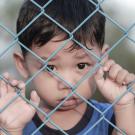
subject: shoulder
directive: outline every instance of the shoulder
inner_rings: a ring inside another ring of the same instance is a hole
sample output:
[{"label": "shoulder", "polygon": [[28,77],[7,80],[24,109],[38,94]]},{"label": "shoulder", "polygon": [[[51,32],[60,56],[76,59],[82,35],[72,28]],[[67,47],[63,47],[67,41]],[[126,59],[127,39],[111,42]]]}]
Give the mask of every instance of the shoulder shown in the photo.
[{"label": "shoulder", "polygon": [[95,100],[89,100],[89,102],[92,106],[93,109],[94,107],[94,109],[98,114],[103,115],[108,118],[110,119],[114,113],[113,108],[111,105],[111,104],[103,102],[99,102]]},{"label": "shoulder", "polygon": [[102,135],[108,135],[109,133],[109,125],[108,121],[111,121],[111,119],[114,113],[113,112],[113,108],[112,110],[111,104],[103,102],[99,102],[95,100],[89,100],[89,104],[92,109],[93,107],[93,111],[92,116],[89,122],[82,132],[79,132],[81,133],[77,135],[81,135],[85,133],[86,132],[90,135],[98,135],[102,133]]},{"label": "shoulder", "polygon": [[103,102],[99,102],[95,100],[89,100],[89,101],[93,106],[94,104],[93,108],[94,106],[102,111],[106,110],[107,108],[111,109],[111,107],[112,109],[111,104]]}]

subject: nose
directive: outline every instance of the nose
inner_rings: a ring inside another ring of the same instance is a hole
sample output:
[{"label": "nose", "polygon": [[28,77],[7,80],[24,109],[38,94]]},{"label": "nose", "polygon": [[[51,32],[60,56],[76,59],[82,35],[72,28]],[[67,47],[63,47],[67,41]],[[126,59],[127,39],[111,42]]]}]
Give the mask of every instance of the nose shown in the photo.
[{"label": "nose", "polygon": [[[69,72],[64,72],[64,73],[60,74],[63,80],[60,80],[58,81],[58,86],[59,88],[61,90],[61,89],[71,89],[71,87],[68,84],[70,84],[71,86],[74,86],[77,83],[77,76],[69,71]],[[63,80],[64,80],[64,81]],[[67,82],[67,83],[66,83]]]}]

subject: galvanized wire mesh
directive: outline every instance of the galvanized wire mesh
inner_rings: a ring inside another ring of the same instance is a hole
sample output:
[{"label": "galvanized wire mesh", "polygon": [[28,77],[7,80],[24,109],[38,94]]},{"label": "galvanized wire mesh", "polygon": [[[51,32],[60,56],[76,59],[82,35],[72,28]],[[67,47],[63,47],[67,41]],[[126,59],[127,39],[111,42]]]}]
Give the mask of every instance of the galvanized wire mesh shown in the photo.
[{"label": "galvanized wire mesh", "polygon": [[[21,47],[25,49],[35,57],[40,60],[43,65],[44,65],[39,71],[34,74],[25,82],[26,86],[39,74],[45,69],[47,69],[52,72],[52,74],[61,80],[66,85],[72,89],[72,92],[58,105],[50,112],[46,113],[35,105],[25,97],[21,94],[21,89],[20,89],[16,87],[16,96],[7,104],[0,110],[0,114],[2,112],[19,97],[20,97],[28,103],[32,105],[37,110],[46,117],[46,118],[40,127],[39,127],[30,135],[35,135],[48,121],[54,126],[58,129],[64,134],[67,135],[67,133],[59,126],[54,123],[50,118],[51,115],[62,106],[64,102],[74,94],[75,94],[79,97],[85,102],[92,107],[101,114],[102,117],[83,135],[88,135],[90,131],[98,124],[100,124],[100,121],[104,119],[104,120],[110,124],[119,132],[124,135],[125,133],[115,125],[112,123],[107,119],[106,119],[104,114],[111,108],[125,95],[129,92],[135,94],[135,93],[132,87],[133,82],[129,85],[127,91],[126,91],[121,95],[111,104],[109,108],[108,108],[103,112],[94,106],[87,100],[76,92],[76,90],[82,82],[93,75],[102,65],[102,61],[106,55],[108,55],[126,38],[135,44],[135,40],[131,38],[128,34],[134,27],[135,23],[133,24],[128,28],[127,29],[122,26],[117,22],[113,20],[110,16],[100,10],[99,7],[105,0],[100,1],[98,5],[94,1],[90,0],[87,0],[96,6],[96,9],[79,24],[72,32],[68,31],[65,27],[55,20],[45,12],[46,7],[54,0],[50,0],[42,7],[37,3],[33,0],[30,1],[37,6],[40,10],[41,12],[30,22],[26,25],[24,29],[23,29],[17,34],[14,33],[9,29],[7,27],[0,23],[0,27],[7,32],[12,36],[14,40],[13,41],[2,53],[1,51],[0,57],[1,57],[13,47],[18,43]],[[115,25],[124,33],[122,37],[115,43],[113,45],[102,57],[99,57],[94,53],[90,50],[89,50],[81,43],[74,38],[74,33],[88,21],[96,12],[98,12],[105,16],[105,17]],[[22,43],[18,40],[18,37],[36,21],[41,15],[43,15],[49,19],[66,33],[69,35],[69,38],[63,42],[63,44],[57,49],[53,52],[47,60],[44,60],[41,58],[35,53],[28,48]],[[84,49],[86,52],[91,54],[97,61],[96,65],[82,78],[74,85],[71,84],[61,76],[61,75],[54,71],[51,71],[47,65],[49,61],[52,58],[67,45],[67,43],[71,40]],[[6,83],[11,84],[2,76],[4,75],[0,75],[0,79],[4,80]],[[1,129],[5,134],[9,134],[6,130],[6,129],[1,128]]]}]

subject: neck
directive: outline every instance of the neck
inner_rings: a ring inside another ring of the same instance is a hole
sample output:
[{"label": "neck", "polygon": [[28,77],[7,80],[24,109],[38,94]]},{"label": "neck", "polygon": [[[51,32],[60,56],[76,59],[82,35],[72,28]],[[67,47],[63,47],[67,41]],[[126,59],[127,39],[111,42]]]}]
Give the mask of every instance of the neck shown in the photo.
[{"label": "neck", "polygon": [[[54,123],[58,125],[65,130],[67,130],[75,126],[80,120],[83,116],[86,110],[87,106],[88,105],[84,102],[80,104],[74,108],[70,110],[62,111],[63,110],[58,110],[51,115],[50,118]],[[39,113],[38,114],[38,115],[42,121],[43,121],[45,117]],[[45,124],[51,128],[56,128],[54,127],[48,122],[49,123]],[[40,108],[46,112],[50,111],[51,110],[47,110],[45,107],[43,108],[44,107]]]}]

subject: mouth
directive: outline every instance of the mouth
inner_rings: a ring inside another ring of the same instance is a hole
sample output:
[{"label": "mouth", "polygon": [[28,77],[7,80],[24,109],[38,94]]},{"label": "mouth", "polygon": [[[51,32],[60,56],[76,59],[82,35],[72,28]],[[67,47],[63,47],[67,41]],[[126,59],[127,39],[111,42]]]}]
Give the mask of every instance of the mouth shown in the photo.
[{"label": "mouth", "polygon": [[59,104],[60,103],[65,100],[65,101],[63,104],[62,107],[63,105],[63,107],[76,105],[78,100],[76,99],[78,98],[76,98],[72,96],[73,97],[71,97],[66,100],[64,99],[66,99],[66,97],[59,100]]},{"label": "mouth", "polygon": [[65,97],[63,98],[58,101],[63,101],[64,100],[66,101],[76,100],[77,98],[73,96],[70,97],[66,100],[65,100],[67,98]]}]

